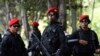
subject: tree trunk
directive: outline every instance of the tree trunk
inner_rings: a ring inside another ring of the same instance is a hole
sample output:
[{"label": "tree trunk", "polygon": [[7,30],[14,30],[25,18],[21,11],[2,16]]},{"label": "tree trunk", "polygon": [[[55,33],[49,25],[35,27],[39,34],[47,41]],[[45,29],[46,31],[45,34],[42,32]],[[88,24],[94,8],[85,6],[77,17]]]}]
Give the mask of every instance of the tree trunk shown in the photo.
[{"label": "tree trunk", "polygon": [[72,32],[74,32],[77,28],[76,29],[77,17],[76,19],[77,14],[76,16],[77,10],[76,1],[75,0],[71,0],[70,3],[71,14],[72,22]]},{"label": "tree trunk", "polygon": [[58,1],[60,2],[59,5],[59,20],[58,21],[62,23],[63,29],[65,32],[67,24],[66,21],[67,23],[66,14],[66,10],[65,1],[63,0]]},{"label": "tree trunk", "polygon": [[5,16],[6,14],[6,30],[8,26],[7,25],[7,24],[10,19],[9,14],[9,7],[8,0],[5,0],[5,6],[6,10],[4,11],[6,11]]},{"label": "tree trunk", "polygon": [[77,24],[76,20],[77,22],[76,15],[76,9],[72,8],[71,10],[72,16],[72,32],[76,31],[77,27],[76,29],[76,22]]},{"label": "tree trunk", "polygon": [[[27,12],[25,8],[23,7],[21,7],[21,18],[23,27],[25,30],[25,35],[27,39],[29,36],[29,28],[27,16]],[[21,0],[21,4],[22,3],[25,1]]]},{"label": "tree trunk", "polygon": [[48,5],[48,9],[50,7],[57,7],[58,9],[59,4],[59,0],[49,0],[47,1]]}]

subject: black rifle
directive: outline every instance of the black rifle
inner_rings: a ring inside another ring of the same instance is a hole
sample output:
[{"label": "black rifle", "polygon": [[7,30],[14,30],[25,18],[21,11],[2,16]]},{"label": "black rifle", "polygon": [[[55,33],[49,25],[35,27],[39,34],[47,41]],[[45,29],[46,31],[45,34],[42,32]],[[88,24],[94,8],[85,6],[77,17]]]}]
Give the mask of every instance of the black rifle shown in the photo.
[{"label": "black rifle", "polygon": [[47,56],[51,56],[47,50],[38,38],[34,33],[33,35],[37,41],[40,45],[44,52]]}]

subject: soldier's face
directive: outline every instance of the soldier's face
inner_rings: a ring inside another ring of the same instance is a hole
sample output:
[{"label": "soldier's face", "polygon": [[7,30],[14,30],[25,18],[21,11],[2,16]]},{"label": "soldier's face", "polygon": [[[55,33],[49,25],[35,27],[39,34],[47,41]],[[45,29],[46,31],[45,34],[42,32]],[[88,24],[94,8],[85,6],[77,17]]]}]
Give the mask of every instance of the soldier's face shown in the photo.
[{"label": "soldier's face", "polygon": [[56,17],[53,12],[51,12],[48,14],[48,18],[50,22],[52,21],[56,21],[57,20]]},{"label": "soldier's face", "polygon": [[19,30],[20,26],[19,24],[15,24],[11,26],[10,25],[9,30],[13,33],[15,33]]},{"label": "soldier's face", "polygon": [[82,20],[84,21],[80,22],[82,28],[88,28],[88,26],[89,22],[86,20]]}]

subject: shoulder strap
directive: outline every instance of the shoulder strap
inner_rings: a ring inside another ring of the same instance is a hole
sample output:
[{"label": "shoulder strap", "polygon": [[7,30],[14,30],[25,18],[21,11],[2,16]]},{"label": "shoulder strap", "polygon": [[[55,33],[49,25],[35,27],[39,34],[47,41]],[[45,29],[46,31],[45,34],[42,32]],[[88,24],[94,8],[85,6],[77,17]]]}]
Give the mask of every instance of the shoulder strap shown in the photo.
[{"label": "shoulder strap", "polygon": [[80,30],[78,31],[79,35],[79,39],[81,39],[81,34]]}]

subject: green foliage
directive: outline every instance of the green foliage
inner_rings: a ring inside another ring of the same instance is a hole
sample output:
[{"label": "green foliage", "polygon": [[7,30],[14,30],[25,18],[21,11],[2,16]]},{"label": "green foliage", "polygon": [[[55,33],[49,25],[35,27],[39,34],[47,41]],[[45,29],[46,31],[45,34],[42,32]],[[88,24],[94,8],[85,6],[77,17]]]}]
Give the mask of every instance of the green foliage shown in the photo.
[{"label": "green foliage", "polygon": [[29,0],[25,1],[24,7],[28,10],[31,11],[31,10],[34,11],[44,11],[46,7],[46,0]]}]

